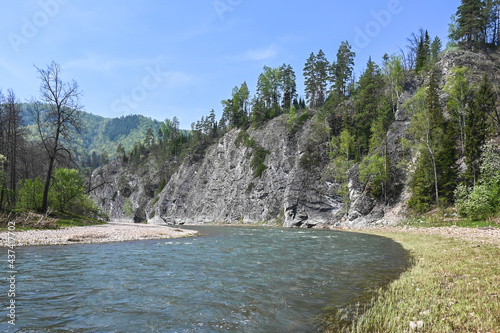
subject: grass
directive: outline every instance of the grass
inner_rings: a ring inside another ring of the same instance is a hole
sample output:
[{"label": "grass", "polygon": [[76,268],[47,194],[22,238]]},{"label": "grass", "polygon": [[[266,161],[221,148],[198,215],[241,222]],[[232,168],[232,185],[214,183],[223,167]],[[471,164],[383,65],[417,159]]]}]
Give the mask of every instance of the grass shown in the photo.
[{"label": "grass", "polygon": [[15,222],[15,230],[19,231],[24,230],[51,229],[56,229],[65,227],[86,226],[92,225],[105,224],[106,222],[101,221],[69,213],[56,212],[48,215],[25,211],[17,211],[13,212],[5,212],[0,215],[0,231],[7,231],[8,222]]},{"label": "grass", "polygon": [[473,220],[465,218],[460,218],[456,216],[455,211],[451,208],[443,210],[435,210],[427,214],[409,219],[405,222],[407,226],[416,227],[450,227],[452,226],[468,228],[486,228],[491,227],[496,228],[500,228],[500,217],[492,217],[487,220]]},{"label": "grass", "polygon": [[81,216],[68,213],[57,213],[50,216],[56,218],[56,223],[58,227],[65,227],[86,226],[93,225],[106,224],[106,222],[101,221]]},{"label": "grass", "polygon": [[354,320],[349,320],[349,311],[337,309],[328,316],[324,316],[320,323],[325,332],[496,332],[500,330],[500,248],[490,245],[479,246],[465,241],[439,236],[434,236],[378,230],[371,233],[391,238],[399,242],[411,253],[413,266],[385,288],[379,290],[377,294]]}]

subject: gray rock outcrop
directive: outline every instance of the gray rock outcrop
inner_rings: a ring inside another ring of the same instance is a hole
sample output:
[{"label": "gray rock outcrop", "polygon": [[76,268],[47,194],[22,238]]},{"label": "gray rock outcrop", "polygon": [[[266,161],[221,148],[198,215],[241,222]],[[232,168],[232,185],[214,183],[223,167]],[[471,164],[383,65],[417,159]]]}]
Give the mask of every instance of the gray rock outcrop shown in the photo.
[{"label": "gray rock outcrop", "polygon": [[187,157],[158,195],[152,198],[143,187],[145,183],[160,183],[157,175],[159,167],[152,162],[145,173],[114,170],[116,177],[95,195],[96,199],[112,218],[123,218],[125,214],[125,203],[132,207],[136,219],[147,219],[149,223],[185,224],[198,224],[211,222],[228,223],[244,223],[271,222],[288,227],[312,227],[318,224],[330,225],[338,221],[343,214],[344,206],[340,197],[336,195],[337,184],[324,181],[321,176],[328,159],[319,159],[317,165],[310,167],[304,167],[301,162],[304,152],[305,142],[311,134],[311,121],[305,123],[302,129],[295,134],[291,134],[287,129],[287,116],[281,116],[270,121],[260,128],[247,130],[248,135],[260,146],[269,152],[266,157],[264,163],[267,167],[260,177],[255,177],[251,164],[253,149],[236,143],[240,130],[236,129],[229,132],[216,143],[207,148],[203,158],[196,161]]}]

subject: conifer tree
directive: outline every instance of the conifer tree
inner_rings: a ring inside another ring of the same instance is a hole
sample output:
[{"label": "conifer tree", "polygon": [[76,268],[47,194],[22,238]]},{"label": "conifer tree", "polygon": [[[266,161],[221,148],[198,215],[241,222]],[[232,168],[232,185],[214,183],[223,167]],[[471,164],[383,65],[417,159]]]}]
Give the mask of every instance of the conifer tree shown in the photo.
[{"label": "conifer tree", "polygon": [[291,65],[287,65],[283,64],[280,68],[282,81],[283,98],[282,99],[282,107],[285,112],[289,110],[293,105],[293,100],[297,97],[296,82],[296,76],[294,71]]},{"label": "conifer tree", "polygon": [[327,86],[329,78],[329,63],[324,52],[321,49],[316,56],[316,60],[315,67],[317,83],[317,100],[315,106],[320,107],[326,102]]},{"label": "conifer tree", "polygon": [[457,10],[456,17],[457,28],[454,36],[450,36],[451,38],[460,42],[465,48],[471,49],[485,43],[485,33],[487,22],[487,17],[485,17],[485,3],[480,0],[462,0],[460,5]]},{"label": "conifer tree", "polygon": [[303,71],[306,98],[308,102],[311,107],[315,106],[317,102],[317,76],[315,68],[316,61],[316,57],[314,53],[311,53],[305,64],[304,70]]},{"label": "conifer tree", "polygon": [[416,57],[415,72],[418,74],[427,68],[431,57],[431,44],[429,35],[427,29],[424,34],[421,34],[418,46]]},{"label": "conifer tree", "polygon": [[358,153],[358,158],[368,153],[370,136],[370,131],[373,121],[377,118],[380,100],[382,95],[383,87],[383,79],[378,66],[370,57],[368,61],[366,69],[359,81],[359,96],[356,105],[356,112],[354,118],[355,135],[357,143]]},{"label": "conifer tree", "polygon": [[414,136],[419,152],[416,168],[410,185],[412,192],[412,196],[409,201],[409,206],[414,209],[421,212],[426,211],[433,202],[439,202],[439,192],[440,186],[439,179],[441,170],[439,164],[440,154],[443,148],[445,121],[439,102],[438,87],[436,73],[433,71],[430,76],[429,82],[426,88],[425,101],[424,109],[419,112],[413,117],[410,132]]},{"label": "conifer tree", "polygon": [[469,185],[475,185],[479,172],[481,152],[481,148],[485,141],[488,130],[487,119],[487,115],[495,110],[496,96],[486,73],[485,74],[475,95],[475,97],[470,103],[467,111],[465,129],[467,139],[465,147],[465,159],[467,167],[466,178]]},{"label": "conifer tree", "polygon": [[333,84],[332,90],[337,97],[340,98],[346,95],[347,91],[347,86],[353,72],[355,53],[351,50],[351,46],[347,41],[343,41],[339,47],[337,54],[336,62],[333,62],[330,68],[330,74],[331,80]]}]

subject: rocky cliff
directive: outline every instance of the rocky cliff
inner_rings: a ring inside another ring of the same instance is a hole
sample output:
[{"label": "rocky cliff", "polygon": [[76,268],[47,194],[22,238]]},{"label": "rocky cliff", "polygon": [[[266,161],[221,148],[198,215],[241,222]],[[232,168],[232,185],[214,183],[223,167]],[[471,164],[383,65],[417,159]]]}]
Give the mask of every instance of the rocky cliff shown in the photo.
[{"label": "rocky cliff", "polygon": [[268,122],[260,128],[247,129],[248,138],[253,139],[257,145],[267,151],[264,162],[265,169],[260,176],[256,176],[251,162],[254,149],[238,142],[238,136],[242,135],[241,130],[235,129],[229,132],[216,143],[209,147],[202,158],[197,161],[187,158],[170,178],[161,191],[155,196],[148,192],[147,187],[160,187],[158,166],[150,159],[147,165],[132,171],[117,162],[99,171],[108,174],[109,184],[99,189],[94,195],[102,207],[115,219],[131,217],[131,207],[136,220],[147,219],[149,223],[169,223],[173,224],[214,222],[237,223],[275,222],[289,227],[294,226],[310,227],[319,224],[333,224],[343,216],[344,206],[341,200],[336,194],[337,184],[322,181],[321,177],[328,158],[319,158],[316,165],[304,165],[301,159],[304,155],[305,143],[312,131],[312,120],[307,121],[300,130],[292,133],[287,125],[288,116],[282,116]]}]

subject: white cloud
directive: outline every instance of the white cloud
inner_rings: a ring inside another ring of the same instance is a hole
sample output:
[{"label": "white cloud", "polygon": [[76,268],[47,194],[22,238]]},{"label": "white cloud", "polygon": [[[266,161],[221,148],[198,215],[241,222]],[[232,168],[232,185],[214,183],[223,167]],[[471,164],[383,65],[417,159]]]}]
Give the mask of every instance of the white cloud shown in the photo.
[{"label": "white cloud", "polygon": [[277,53],[275,46],[271,46],[266,48],[249,50],[243,54],[240,58],[243,60],[248,61],[259,61],[268,59],[274,57]]}]

